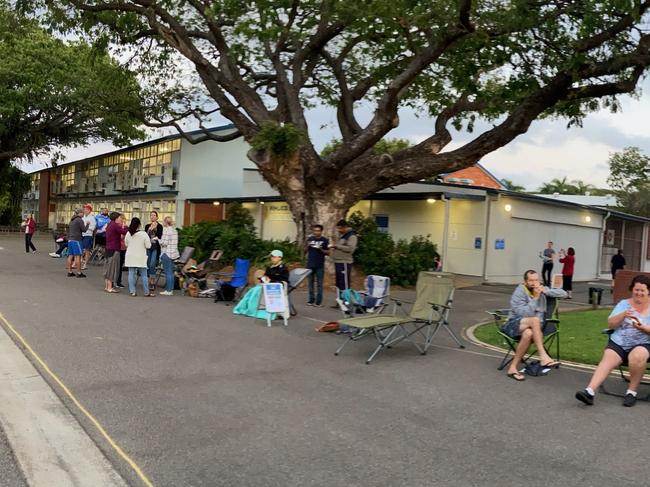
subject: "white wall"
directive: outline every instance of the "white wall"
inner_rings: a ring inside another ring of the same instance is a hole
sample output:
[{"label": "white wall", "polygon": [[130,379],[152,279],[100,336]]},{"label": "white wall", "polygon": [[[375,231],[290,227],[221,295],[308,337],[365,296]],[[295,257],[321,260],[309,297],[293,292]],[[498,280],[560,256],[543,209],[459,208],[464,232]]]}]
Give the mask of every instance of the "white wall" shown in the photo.
[{"label": "white wall", "polygon": [[[487,241],[487,277],[489,281],[511,283],[520,282],[524,271],[528,269],[541,270],[541,260],[539,254],[549,240],[554,242],[554,249],[574,247],[576,254],[574,280],[587,280],[596,278],[600,248],[600,239],[602,220],[602,215],[578,208],[564,208],[510,198],[502,198],[491,203],[490,226]],[[505,250],[495,250],[495,239],[505,239]],[[561,273],[562,264],[556,261],[553,273]],[[510,212],[505,211],[505,204],[510,204],[512,208]],[[585,221],[587,215],[592,219],[589,223]]]}]

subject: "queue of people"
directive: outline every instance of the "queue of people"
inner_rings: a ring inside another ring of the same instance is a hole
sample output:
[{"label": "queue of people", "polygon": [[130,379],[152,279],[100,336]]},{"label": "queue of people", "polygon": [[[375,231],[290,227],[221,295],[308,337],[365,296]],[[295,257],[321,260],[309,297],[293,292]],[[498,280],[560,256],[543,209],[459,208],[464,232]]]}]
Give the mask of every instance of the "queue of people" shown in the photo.
[{"label": "queue of people", "polygon": [[[99,214],[94,215],[92,206],[88,204],[76,209],[68,226],[67,235],[59,235],[55,240],[59,248],[49,256],[60,258],[64,250],[68,251],[66,267],[68,277],[86,278],[87,266],[94,246],[98,245],[104,247],[104,291],[108,293],[119,293],[124,287],[122,283],[123,267],[128,268],[128,289],[131,296],[138,296],[135,283],[138,278],[142,281],[142,294],[146,297],[153,297],[158,263],[162,262],[165,279],[165,289],[160,295],[173,295],[174,277],[173,261],[179,257],[178,246],[178,235],[171,217],[164,217],[164,226],[158,222],[159,214],[155,211],[150,212],[150,222],[143,227],[140,219],[136,217],[127,222],[124,216],[118,212],[111,212],[106,208],[102,208]],[[31,216],[26,219],[24,226],[29,229]],[[26,248],[29,248],[30,239],[26,236]]]}]

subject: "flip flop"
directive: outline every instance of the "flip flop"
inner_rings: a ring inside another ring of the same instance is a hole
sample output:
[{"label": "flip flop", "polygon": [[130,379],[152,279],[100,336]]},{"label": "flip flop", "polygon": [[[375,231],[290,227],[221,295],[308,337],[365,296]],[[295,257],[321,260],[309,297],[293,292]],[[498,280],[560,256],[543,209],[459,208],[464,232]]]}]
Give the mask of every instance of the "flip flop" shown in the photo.
[{"label": "flip flop", "polygon": [[557,367],[562,364],[558,361],[556,361],[552,360],[552,361],[545,364],[541,364],[541,367],[546,368],[552,368]]},{"label": "flip flop", "polygon": [[524,381],[526,380],[525,376],[519,372],[515,372],[513,373],[508,373],[507,376],[512,379],[519,382]]}]

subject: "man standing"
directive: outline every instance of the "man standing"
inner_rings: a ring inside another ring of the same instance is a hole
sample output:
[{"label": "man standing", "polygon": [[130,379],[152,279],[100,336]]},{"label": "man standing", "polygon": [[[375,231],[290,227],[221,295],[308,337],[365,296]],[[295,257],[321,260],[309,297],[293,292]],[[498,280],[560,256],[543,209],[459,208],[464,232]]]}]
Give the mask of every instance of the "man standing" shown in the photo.
[{"label": "man standing", "polygon": [[540,258],[543,260],[542,275],[544,286],[549,287],[551,286],[553,263],[554,257],[556,252],[553,248],[553,242],[549,241],[546,248],[539,254]]},{"label": "man standing", "polygon": [[323,226],[318,224],[312,226],[312,233],[306,240],[307,268],[311,270],[308,283],[309,295],[307,305],[321,307],[322,305],[323,290],[324,270],[325,256],[328,252],[329,242],[327,238],[322,236]]},{"label": "man standing", "polygon": [[75,277],[73,270],[76,266],[78,273],[75,275],[80,278],[84,278],[87,276],[81,272],[81,262],[82,248],[81,244],[83,235],[88,229],[88,224],[84,223],[82,216],[84,212],[81,208],[77,208],[69,225],[68,234],[68,245],[69,255],[67,261],[67,277]]},{"label": "man standing", "polygon": [[533,270],[527,270],[524,274],[524,282],[516,288],[511,298],[510,305],[511,309],[507,320],[501,331],[511,337],[520,340],[507,372],[507,376],[517,381],[522,381],[526,378],[519,372],[518,368],[530,345],[534,343],[538,351],[542,368],[556,367],[560,363],[552,359],[544,347],[544,338],[543,331],[546,319],[547,305],[547,298],[567,298],[567,294],[563,289],[546,287],[541,285],[537,272]]},{"label": "man standing", "polygon": [[[330,244],[331,256],[335,266],[335,276],[336,286],[339,292],[350,288],[351,271],[354,260],[353,254],[357,247],[358,239],[354,231],[350,228],[345,220],[340,220],[336,226],[336,230],[339,235],[338,241],[334,244]],[[338,310],[338,304],[331,307]]]},{"label": "man standing", "polygon": [[626,261],[623,255],[623,250],[619,248],[617,254],[611,258],[611,271],[612,281],[611,288],[610,292],[614,293],[613,292],[615,285],[615,277],[618,270],[624,270],[626,263]]},{"label": "man standing", "polygon": [[89,261],[92,247],[93,247],[94,233],[96,226],[96,221],[95,217],[92,213],[92,207],[89,203],[83,206],[83,216],[82,220],[86,227],[86,231],[83,232],[82,239],[83,256],[81,269],[84,270],[87,268],[87,262]]}]

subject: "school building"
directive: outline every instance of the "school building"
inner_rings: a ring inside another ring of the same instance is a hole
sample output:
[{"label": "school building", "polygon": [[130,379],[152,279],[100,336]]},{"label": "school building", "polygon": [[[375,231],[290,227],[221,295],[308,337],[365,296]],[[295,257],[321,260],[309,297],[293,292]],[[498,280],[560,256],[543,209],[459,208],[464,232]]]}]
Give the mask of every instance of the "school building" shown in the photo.
[{"label": "school building", "polygon": [[[576,251],[575,281],[609,276],[609,261],[618,248],[622,248],[630,270],[650,271],[650,220],[618,212],[608,208],[566,201],[557,198],[506,191],[498,179],[479,165],[440,177],[436,183],[411,183],[380,191],[351,208],[373,218],[382,229],[397,239],[426,234],[437,245],[446,271],[480,277],[488,282],[519,283],[523,270],[541,268],[540,252],[549,240],[554,242],[555,249],[573,247]],[[89,202],[96,209],[104,207],[147,221],[149,212],[156,209],[162,216],[173,215],[179,227],[202,221],[218,221],[226,217],[228,203],[239,202],[252,212],[260,237],[267,239],[294,239],[296,229],[287,205],[260,175],[246,155],[249,148],[242,139],[225,142],[207,141],[195,144],[174,135],[32,173],[32,189],[25,195],[24,210],[34,212],[37,220],[51,228],[68,223],[75,208]],[[234,129],[231,125],[211,130],[224,133]],[[556,264],[553,272],[560,272],[560,264]],[[327,229],[325,234],[332,235],[334,229]]]}]

